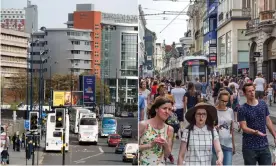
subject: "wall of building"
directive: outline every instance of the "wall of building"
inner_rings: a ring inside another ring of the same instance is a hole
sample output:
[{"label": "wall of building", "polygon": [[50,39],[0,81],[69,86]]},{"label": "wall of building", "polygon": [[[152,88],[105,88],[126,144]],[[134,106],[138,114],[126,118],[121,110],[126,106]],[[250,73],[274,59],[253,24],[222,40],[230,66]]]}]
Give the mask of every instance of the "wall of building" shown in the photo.
[{"label": "wall of building", "polygon": [[38,9],[37,5],[32,5],[30,1],[28,1],[27,6],[25,9],[26,24],[25,25],[25,32],[29,33],[36,32],[38,29]]},{"label": "wall of building", "polygon": [[81,29],[88,29],[92,30],[91,37],[93,39],[91,47],[92,50],[91,57],[93,63],[91,63],[91,68],[94,69],[95,69],[95,73],[97,77],[100,77],[100,65],[101,57],[95,55],[101,55],[101,12],[97,11],[75,11],[73,15],[74,27],[74,28]]}]

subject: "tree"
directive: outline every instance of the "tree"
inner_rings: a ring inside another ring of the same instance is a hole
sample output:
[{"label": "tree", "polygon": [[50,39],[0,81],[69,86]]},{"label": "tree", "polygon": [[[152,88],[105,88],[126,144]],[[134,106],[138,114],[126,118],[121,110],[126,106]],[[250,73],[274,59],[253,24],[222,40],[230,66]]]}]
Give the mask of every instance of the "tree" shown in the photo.
[{"label": "tree", "polygon": [[[104,101],[105,103],[106,104],[110,104],[110,91],[108,86],[104,84],[103,83],[100,78],[96,78],[96,101],[97,105],[101,105]],[[104,97],[105,95],[105,99]]]}]

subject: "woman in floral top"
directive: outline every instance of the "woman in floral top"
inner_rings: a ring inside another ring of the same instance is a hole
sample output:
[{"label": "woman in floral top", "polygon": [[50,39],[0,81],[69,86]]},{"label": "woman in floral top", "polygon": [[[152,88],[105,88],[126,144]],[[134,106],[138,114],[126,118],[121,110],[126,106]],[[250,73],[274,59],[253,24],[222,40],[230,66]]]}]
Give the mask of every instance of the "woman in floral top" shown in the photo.
[{"label": "woman in floral top", "polygon": [[158,97],[155,101],[149,111],[151,119],[143,121],[139,123],[139,151],[140,155],[139,159],[140,161],[140,165],[165,165],[164,158],[167,158],[171,153],[172,142],[173,136],[173,128],[165,123],[165,122],[172,113],[172,106],[171,101],[163,97]]}]

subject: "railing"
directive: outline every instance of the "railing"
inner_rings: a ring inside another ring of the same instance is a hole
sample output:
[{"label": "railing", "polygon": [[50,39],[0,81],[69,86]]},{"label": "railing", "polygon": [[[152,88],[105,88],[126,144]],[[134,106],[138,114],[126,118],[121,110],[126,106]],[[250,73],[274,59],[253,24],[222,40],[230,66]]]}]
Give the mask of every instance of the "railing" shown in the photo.
[{"label": "railing", "polygon": [[258,18],[254,18],[256,19],[253,19],[249,21],[248,21],[246,25],[248,31],[249,30],[256,29],[257,28],[259,23],[260,23],[260,19]]},{"label": "railing", "polygon": [[275,19],[275,14],[274,16],[275,11],[273,10],[269,10],[267,11],[262,11],[258,14],[260,14],[260,22],[266,21],[270,21],[274,19]]}]

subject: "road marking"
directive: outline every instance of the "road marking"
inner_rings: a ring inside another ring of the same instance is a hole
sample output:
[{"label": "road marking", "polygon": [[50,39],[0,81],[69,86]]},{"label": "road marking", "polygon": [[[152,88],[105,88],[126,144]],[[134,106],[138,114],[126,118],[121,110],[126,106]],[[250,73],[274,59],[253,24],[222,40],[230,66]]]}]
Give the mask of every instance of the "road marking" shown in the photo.
[{"label": "road marking", "polygon": [[82,160],[77,162],[76,163],[76,164],[83,163],[84,163],[86,162]]},{"label": "road marking", "polygon": [[98,156],[104,153],[99,153],[91,156],[89,156],[85,158],[79,159],[81,160],[74,161],[75,163],[86,162],[82,160],[86,160],[90,158]]},{"label": "road marking", "polygon": [[105,153],[104,152],[101,146],[99,146],[99,149],[101,153]]}]

